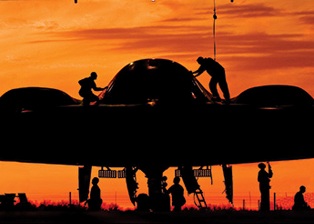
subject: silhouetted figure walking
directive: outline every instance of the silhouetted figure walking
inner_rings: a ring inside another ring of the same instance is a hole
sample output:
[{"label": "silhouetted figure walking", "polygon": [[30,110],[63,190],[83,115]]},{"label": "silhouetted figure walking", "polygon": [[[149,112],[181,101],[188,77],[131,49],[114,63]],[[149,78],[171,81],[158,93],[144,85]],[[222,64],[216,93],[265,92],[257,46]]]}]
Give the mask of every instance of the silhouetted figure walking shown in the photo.
[{"label": "silhouetted figure walking", "polygon": [[79,94],[82,98],[83,96],[83,105],[87,106],[90,105],[91,102],[96,102],[96,106],[97,105],[99,100],[98,96],[95,95],[92,90],[96,91],[100,91],[105,89],[106,88],[99,87],[98,88],[95,82],[95,81],[97,78],[97,73],[95,72],[91,72],[90,76],[82,79],[78,81],[81,87],[80,86]]},{"label": "silhouetted figure walking", "polygon": [[230,95],[228,85],[226,80],[226,76],[224,67],[219,63],[213,59],[211,58],[205,58],[201,56],[197,58],[197,62],[201,65],[200,66],[197,70],[193,72],[194,76],[196,77],[200,75],[205,71],[211,76],[211,78],[209,82],[209,88],[214,98],[214,100],[221,101],[221,99],[217,90],[217,84],[218,84],[224,96],[225,102],[229,103],[230,99]]},{"label": "silhouetted figure walking", "polygon": [[101,209],[102,202],[101,195],[101,191],[98,185],[99,179],[98,177],[94,177],[92,180],[92,185],[90,193],[90,197],[87,201],[88,206],[88,210],[93,211],[97,211]]},{"label": "silhouetted figure walking", "polygon": [[181,211],[182,206],[186,203],[186,200],[184,196],[184,189],[180,184],[180,177],[176,176],[173,180],[173,185],[171,185],[167,191],[168,194],[171,194],[172,202],[172,206],[174,206],[173,212],[174,211]]},{"label": "silhouetted figure walking", "polygon": [[306,187],[302,185],[301,187],[300,185],[299,191],[295,194],[294,199],[294,203],[292,207],[292,210],[299,211],[303,210],[307,210],[311,209],[311,208],[305,200],[304,198],[304,194],[306,190]]},{"label": "silhouetted figure walking", "polygon": [[259,163],[258,166],[260,169],[258,173],[258,176],[259,188],[261,196],[260,207],[260,211],[269,211],[270,209],[270,187],[271,189],[270,182],[270,178],[272,178],[273,174],[270,164],[268,162],[268,173],[266,170],[266,165],[263,163]]}]

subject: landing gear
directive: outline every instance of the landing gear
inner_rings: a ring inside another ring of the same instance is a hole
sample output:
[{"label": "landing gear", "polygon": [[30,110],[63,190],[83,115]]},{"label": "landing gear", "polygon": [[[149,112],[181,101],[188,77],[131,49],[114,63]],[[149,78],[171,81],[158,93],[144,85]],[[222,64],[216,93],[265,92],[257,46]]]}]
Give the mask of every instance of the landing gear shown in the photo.
[{"label": "landing gear", "polygon": [[233,183],[232,170],[232,166],[228,166],[225,164],[222,165],[223,170],[224,178],[225,189],[226,197],[231,204],[233,205]]},{"label": "landing gear", "polygon": [[79,202],[83,202],[87,200],[88,198],[90,182],[91,176],[92,166],[86,165],[85,166],[79,167],[78,171],[79,177],[79,189],[78,187],[79,193]]},{"label": "landing gear", "polygon": [[164,171],[169,168],[161,165],[155,166],[147,165],[149,166],[143,166],[138,168],[145,174],[146,178],[147,176],[148,195],[146,195],[140,194],[137,198],[136,203],[137,201],[137,209],[140,210],[145,209],[146,211],[148,206],[150,208],[147,210],[155,211],[170,211],[170,199],[169,195],[165,193],[164,188],[165,190],[165,183],[166,179],[163,175]]},{"label": "landing gear", "polygon": [[129,196],[130,199],[133,205],[135,205],[137,200],[137,194],[138,184],[136,178],[136,173],[138,169],[138,168],[130,166],[129,167],[125,167],[125,175],[127,187],[128,192]]}]

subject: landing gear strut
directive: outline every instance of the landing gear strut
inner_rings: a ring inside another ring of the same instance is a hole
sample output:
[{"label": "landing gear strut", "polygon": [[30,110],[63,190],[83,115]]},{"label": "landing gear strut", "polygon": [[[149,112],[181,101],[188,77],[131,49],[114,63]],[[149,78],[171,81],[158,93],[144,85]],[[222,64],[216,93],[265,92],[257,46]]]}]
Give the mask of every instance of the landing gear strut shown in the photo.
[{"label": "landing gear strut", "polygon": [[[170,199],[169,195],[164,192],[165,180],[165,178],[162,173],[170,167],[168,167],[160,165],[155,166],[154,165],[152,170],[152,165],[147,165],[149,166],[143,166],[138,168],[145,174],[146,178],[147,176],[148,195],[149,201],[148,206],[149,204],[149,209],[153,211],[170,211]],[[141,201],[137,201],[138,205],[137,208],[142,208],[141,204],[138,204],[142,202]],[[146,200],[145,203],[147,202]]]}]

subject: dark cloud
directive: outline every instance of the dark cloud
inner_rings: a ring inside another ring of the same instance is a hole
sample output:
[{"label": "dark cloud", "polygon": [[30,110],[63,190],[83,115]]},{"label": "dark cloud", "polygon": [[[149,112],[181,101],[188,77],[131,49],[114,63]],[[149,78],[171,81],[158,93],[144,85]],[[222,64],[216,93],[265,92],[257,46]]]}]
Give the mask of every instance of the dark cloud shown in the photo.
[{"label": "dark cloud", "polygon": [[[57,39],[61,37],[62,40],[94,40],[103,41],[104,45],[107,41],[116,40],[120,44],[116,46],[112,46],[112,50],[129,52],[135,49],[144,52],[157,52],[168,54],[170,52],[174,54],[190,54],[190,52],[200,51],[202,49],[213,49],[214,38],[210,30],[201,32],[199,30],[207,30],[199,27],[183,26],[157,26],[151,27],[126,28],[104,29],[94,29],[73,31],[69,32],[59,33]],[[246,58],[247,62],[247,69],[268,69],[270,65],[274,68],[282,68],[304,66],[311,66],[314,53],[314,40],[304,40],[303,34],[268,34],[261,32],[254,32],[240,35],[226,32],[221,32],[217,38],[217,48],[219,52],[227,57],[229,56],[236,60],[238,57],[243,59],[243,55],[255,55]]]},{"label": "dark cloud", "polygon": [[35,43],[56,42],[84,42],[86,47],[97,45],[99,51],[104,51],[109,50],[118,54],[125,55],[136,51],[141,52],[145,55],[158,55],[168,58],[179,58],[186,61],[190,60],[198,52],[214,52],[214,41],[219,59],[223,54],[223,60],[228,63],[229,67],[235,70],[249,73],[273,70],[297,69],[301,70],[306,67],[313,68],[314,43],[308,36],[310,31],[307,33],[299,30],[305,26],[313,27],[314,17],[311,8],[307,11],[288,12],[261,4],[236,5],[232,4],[219,5],[218,12],[218,18],[227,18],[231,21],[239,21],[232,18],[238,18],[240,22],[246,22],[249,18],[253,20],[258,17],[262,19],[269,18],[274,21],[280,16],[284,18],[291,19],[297,27],[291,26],[291,30],[280,31],[280,33],[271,33],[267,30],[263,31],[253,27],[250,31],[238,33],[233,24],[228,27],[219,24],[219,31],[214,39],[211,19],[212,9],[208,8],[200,8],[193,15],[189,14],[178,17],[167,18],[158,23],[163,25],[156,25],[126,28],[116,28],[82,29],[73,31],[55,32],[50,32],[48,38],[46,37]]},{"label": "dark cloud", "polygon": [[294,18],[296,18],[303,24],[311,26],[314,26],[314,11],[312,10],[308,11],[306,11],[296,12],[291,15],[296,17]]},{"label": "dark cloud", "polygon": [[266,17],[277,16],[281,14],[282,14],[281,10],[259,3],[259,4],[236,5],[223,5],[223,6],[219,8],[219,14],[223,15],[225,17],[234,17],[249,18]]},{"label": "dark cloud", "polygon": [[[216,14],[219,18],[220,16],[225,17],[237,17],[241,16],[241,18],[247,18],[254,17],[252,18],[260,17],[279,16],[277,15],[281,14],[281,10],[276,9],[276,8],[265,5],[261,3],[257,3],[259,4],[242,4],[238,5],[232,4],[226,4],[220,5],[216,7]],[[198,14],[198,15],[202,15],[207,17],[209,15],[213,15],[214,13],[213,8],[209,8],[207,7],[205,8],[199,8],[194,14],[194,16]]]}]

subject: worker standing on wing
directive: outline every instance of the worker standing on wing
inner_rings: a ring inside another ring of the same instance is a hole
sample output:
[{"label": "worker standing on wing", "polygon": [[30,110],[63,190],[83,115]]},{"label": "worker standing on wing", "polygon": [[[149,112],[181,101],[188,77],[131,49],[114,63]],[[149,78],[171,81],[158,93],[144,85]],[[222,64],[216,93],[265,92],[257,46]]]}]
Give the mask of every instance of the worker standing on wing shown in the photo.
[{"label": "worker standing on wing", "polygon": [[217,86],[218,84],[220,88],[223,93],[226,104],[230,102],[230,95],[228,85],[226,80],[226,76],[224,67],[219,63],[213,59],[208,57],[209,58],[205,58],[201,56],[197,58],[197,61],[200,65],[198,69],[191,73],[195,74],[194,76],[196,77],[200,75],[205,71],[211,76],[211,78],[209,82],[209,88],[213,96],[215,101],[221,101],[221,99],[217,90]]}]

